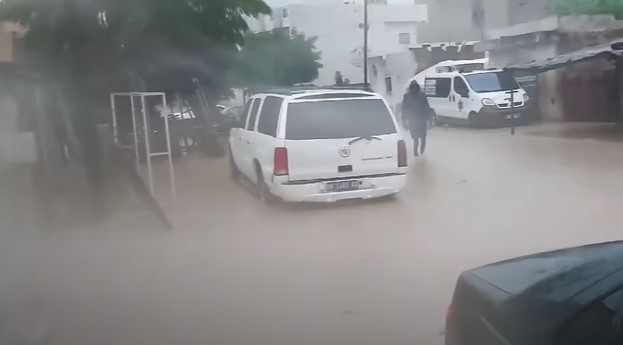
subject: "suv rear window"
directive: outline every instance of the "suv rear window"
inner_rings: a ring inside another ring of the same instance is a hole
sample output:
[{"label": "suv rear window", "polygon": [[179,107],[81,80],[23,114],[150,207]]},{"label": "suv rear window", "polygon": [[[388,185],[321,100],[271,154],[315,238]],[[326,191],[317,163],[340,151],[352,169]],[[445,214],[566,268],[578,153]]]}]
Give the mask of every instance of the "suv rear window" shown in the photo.
[{"label": "suv rear window", "polygon": [[286,139],[293,140],[332,139],[392,134],[397,132],[391,115],[383,101],[379,99],[351,99],[349,100],[334,100],[307,102],[291,103],[288,107],[286,129]]}]

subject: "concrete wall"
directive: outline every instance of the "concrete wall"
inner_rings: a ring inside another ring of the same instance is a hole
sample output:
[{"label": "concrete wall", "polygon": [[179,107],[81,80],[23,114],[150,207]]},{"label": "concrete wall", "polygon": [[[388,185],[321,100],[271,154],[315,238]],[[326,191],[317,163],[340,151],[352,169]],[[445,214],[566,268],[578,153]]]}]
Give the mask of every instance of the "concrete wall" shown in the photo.
[{"label": "concrete wall", "polygon": [[508,21],[507,25],[515,25],[521,23],[528,22],[540,19],[545,18],[551,15],[550,11],[550,7],[554,1],[552,0],[508,0]]},{"label": "concrete wall", "polygon": [[428,23],[419,24],[418,31],[421,43],[464,41],[471,41],[483,39],[486,35],[487,31],[498,28],[502,28],[520,23],[532,21],[549,16],[548,6],[553,0],[414,0],[418,3],[428,5],[429,17]]},{"label": "concrete wall", "polygon": [[564,120],[564,103],[562,91],[562,84],[561,79],[563,72],[560,70],[553,70],[539,74],[537,77],[537,85],[539,92],[539,110],[544,120],[559,121]]},{"label": "concrete wall", "polygon": [[558,55],[558,44],[555,42],[543,42],[541,43],[523,45],[516,48],[508,47],[499,48],[488,52],[489,62],[489,66],[493,68],[502,68],[513,63],[526,63],[534,60],[539,61]]},{"label": "concrete wall", "polygon": [[38,159],[34,132],[19,128],[19,123],[20,109],[19,102],[16,96],[13,92],[7,92],[6,88],[0,88],[0,172],[10,168],[21,163],[35,163]]},{"label": "concrete wall", "polygon": [[[396,53],[381,57],[377,57],[370,59],[370,86],[376,92],[381,94],[395,111],[402,100],[405,91],[404,86],[416,72],[417,66],[413,52],[408,51],[406,52]],[[392,88],[391,94],[386,89],[386,78],[391,78]]]},{"label": "concrete wall", "polygon": [[14,35],[12,30],[12,25],[4,22],[0,22],[0,62],[14,62]]},{"label": "concrete wall", "polygon": [[428,22],[418,24],[418,43],[472,41],[481,39],[481,32],[474,25],[472,15],[473,8],[471,0],[446,0],[442,1],[436,0],[414,0],[418,4],[423,4],[428,6]]}]

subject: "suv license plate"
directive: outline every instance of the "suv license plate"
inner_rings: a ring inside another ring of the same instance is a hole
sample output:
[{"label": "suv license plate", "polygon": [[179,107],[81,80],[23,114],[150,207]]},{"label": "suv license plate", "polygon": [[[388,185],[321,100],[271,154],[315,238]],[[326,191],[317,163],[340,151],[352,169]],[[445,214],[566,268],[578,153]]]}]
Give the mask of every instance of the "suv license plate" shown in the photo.
[{"label": "suv license plate", "polygon": [[351,191],[358,190],[360,185],[359,181],[355,180],[354,180],[349,181],[331,182],[326,184],[326,192],[336,192]]}]

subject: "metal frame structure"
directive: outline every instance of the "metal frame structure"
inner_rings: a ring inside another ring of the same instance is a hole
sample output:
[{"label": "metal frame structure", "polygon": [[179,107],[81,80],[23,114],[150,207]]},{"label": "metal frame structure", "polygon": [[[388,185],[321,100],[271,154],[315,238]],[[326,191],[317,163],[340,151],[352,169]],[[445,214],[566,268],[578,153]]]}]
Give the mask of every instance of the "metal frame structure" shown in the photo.
[{"label": "metal frame structure", "polygon": [[148,184],[151,194],[155,196],[155,189],[152,162],[152,157],[165,156],[168,158],[171,195],[175,201],[176,197],[176,191],[175,176],[171,145],[171,140],[168,116],[163,117],[165,131],[167,151],[163,152],[151,152],[151,128],[146,106],[146,97],[160,97],[163,105],[163,109],[167,108],[166,94],[162,92],[120,92],[118,93],[111,93],[110,97],[112,113],[113,139],[115,144],[119,144],[119,139],[117,123],[117,112],[116,101],[117,97],[130,97],[132,120],[132,129],[134,141],[134,150],[136,169],[140,171],[137,118],[135,103],[135,98],[140,98],[142,122],[146,159]]}]

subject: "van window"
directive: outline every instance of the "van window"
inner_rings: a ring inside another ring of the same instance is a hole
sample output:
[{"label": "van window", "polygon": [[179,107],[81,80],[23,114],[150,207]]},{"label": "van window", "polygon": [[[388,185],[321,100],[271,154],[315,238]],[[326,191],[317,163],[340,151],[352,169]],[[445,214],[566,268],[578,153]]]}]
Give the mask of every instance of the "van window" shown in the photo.
[{"label": "van window", "polygon": [[255,125],[258,111],[260,106],[261,100],[257,97],[253,102],[253,103],[249,117],[249,120],[247,124],[246,129],[252,131],[255,129]]},{"label": "van window", "polygon": [[384,102],[379,99],[351,99],[349,100],[334,100],[292,103],[288,106],[286,126],[286,139],[293,140],[352,138],[364,136],[383,135],[396,133],[396,129],[391,115]]},{"label": "van window", "polygon": [[511,73],[505,72],[492,72],[490,73],[482,73],[465,76],[472,89],[477,93],[495,92],[502,91],[514,90],[519,88],[519,85],[513,77]]},{"label": "van window", "polygon": [[281,106],[283,102],[282,98],[272,96],[269,96],[264,100],[264,104],[261,111],[260,116],[258,123],[258,132],[274,137],[276,137],[277,126],[279,118]]},{"label": "van window", "polygon": [[427,78],[425,82],[425,88],[424,86],[426,96],[430,97],[439,98],[446,98],[449,96],[451,88],[451,78]]},{"label": "van window", "polygon": [[463,78],[459,77],[455,77],[454,82],[454,91],[459,95],[463,97],[469,97],[469,89]]}]

